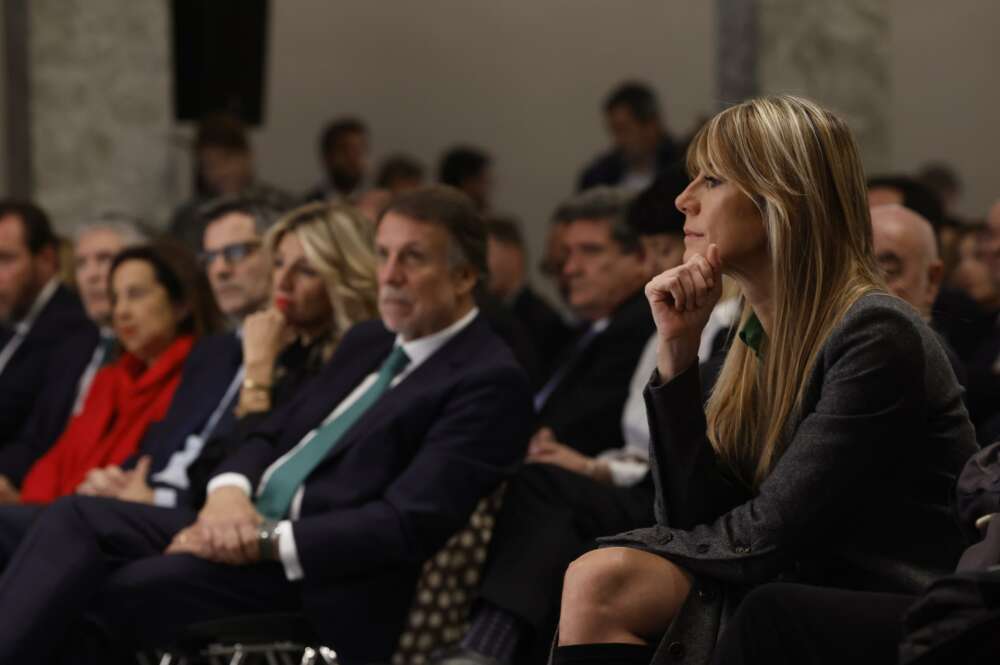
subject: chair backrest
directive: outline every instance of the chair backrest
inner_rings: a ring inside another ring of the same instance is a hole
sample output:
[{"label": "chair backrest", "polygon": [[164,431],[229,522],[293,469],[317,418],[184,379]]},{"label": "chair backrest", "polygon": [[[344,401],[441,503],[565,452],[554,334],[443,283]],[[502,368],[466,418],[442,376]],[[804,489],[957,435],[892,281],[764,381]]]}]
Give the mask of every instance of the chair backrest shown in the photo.
[{"label": "chair backrest", "polygon": [[494,494],[481,500],[466,526],[451,537],[442,549],[424,564],[408,618],[392,660],[392,665],[424,665],[432,653],[461,639],[465,633],[471,608],[478,591],[496,518],[502,503],[504,487],[502,485]]}]

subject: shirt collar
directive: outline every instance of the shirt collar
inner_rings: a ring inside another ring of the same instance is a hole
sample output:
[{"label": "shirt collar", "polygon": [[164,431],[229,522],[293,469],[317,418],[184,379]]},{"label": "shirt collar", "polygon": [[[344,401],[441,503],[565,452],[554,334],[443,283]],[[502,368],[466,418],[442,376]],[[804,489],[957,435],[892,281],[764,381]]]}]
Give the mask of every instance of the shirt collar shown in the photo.
[{"label": "shirt collar", "polygon": [[401,336],[397,335],[395,345],[401,346],[410,360],[407,369],[411,370],[429,358],[446,343],[470,324],[479,312],[478,307],[474,307],[467,314],[446,328],[430,335],[408,341],[402,341]]},{"label": "shirt collar", "polygon": [[747,320],[738,333],[739,338],[747,347],[751,349],[759,359],[761,356],[761,348],[766,338],[766,333],[755,313],[751,312]]},{"label": "shirt collar", "polygon": [[15,324],[15,330],[19,333],[24,334],[28,333],[41,312],[52,298],[59,285],[59,281],[57,277],[52,277],[44,286],[34,301],[26,316]]}]

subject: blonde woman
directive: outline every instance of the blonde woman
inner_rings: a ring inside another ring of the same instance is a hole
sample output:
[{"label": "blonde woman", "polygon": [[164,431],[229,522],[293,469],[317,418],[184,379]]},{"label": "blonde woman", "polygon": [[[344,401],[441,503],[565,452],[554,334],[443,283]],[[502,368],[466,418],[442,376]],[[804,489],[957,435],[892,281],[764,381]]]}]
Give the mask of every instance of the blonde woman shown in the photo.
[{"label": "blonde woman", "polygon": [[217,464],[234,450],[269,412],[291,398],[331,357],[340,339],[352,325],[377,316],[373,225],[354,208],[340,204],[315,203],[305,205],[286,214],[268,232],[264,244],[272,260],[272,306],[247,317],[242,328],[244,378],[236,408],[238,420],[235,430],[207,445],[189,471],[194,505],[200,505],[205,488]]},{"label": "blonde woman", "polygon": [[[784,96],[751,100],[720,113],[699,132],[688,151],[688,168],[694,180],[675,202],[685,216],[685,263],[654,278],[645,288],[658,329],[657,370],[645,392],[652,438],[652,466],[656,488],[656,525],[603,540],[603,547],[575,561],[566,574],[556,662],[707,662],[720,628],[749,588],[774,579],[792,579],[830,586],[915,591],[935,574],[953,568],[962,543],[947,513],[951,483],[977,445],[954,374],[932,331],[908,305],[885,293],[874,261],[864,176],[855,143],[843,120],[808,100]],[[723,274],[735,279],[743,296],[739,339],[733,342],[711,396],[703,409],[696,361],[701,332],[720,296]]]}]

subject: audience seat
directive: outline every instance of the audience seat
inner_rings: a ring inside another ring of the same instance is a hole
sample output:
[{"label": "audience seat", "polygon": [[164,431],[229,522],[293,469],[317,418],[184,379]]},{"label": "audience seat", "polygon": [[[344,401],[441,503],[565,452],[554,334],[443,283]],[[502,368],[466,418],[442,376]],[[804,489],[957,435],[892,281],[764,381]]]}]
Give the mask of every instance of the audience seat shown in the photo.
[{"label": "audience seat", "polygon": [[[477,593],[497,513],[502,505],[503,491],[504,487],[481,501],[464,528],[452,536],[442,549],[425,564],[416,588],[413,604],[390,665],[425,665],[431,654],[460,640],[466,631],[469,614]],[[241,665],[258,653],[267,664],[290,663],[335,663],[336,645],[324,645],[301,614],[276,614],[241,616],[200,623],[189,627],[174,650],[161,655],[160,665],[179,665],[203,662],[227,662],[231,665]]]}]

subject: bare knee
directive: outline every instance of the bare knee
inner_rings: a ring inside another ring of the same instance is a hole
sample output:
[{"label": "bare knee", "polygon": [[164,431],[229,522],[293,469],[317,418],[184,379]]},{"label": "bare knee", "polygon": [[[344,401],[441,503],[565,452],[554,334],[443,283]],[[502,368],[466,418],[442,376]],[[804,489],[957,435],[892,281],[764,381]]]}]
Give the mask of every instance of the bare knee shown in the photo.
[{"label": "bare knee", "polygon": [[626,548],[606,548],[590,552],[571,563],[565,574],[560,625],[560,644],[571,644],[601,642],[624,642],[643,643],[621,622],[622,616],[621,607],[630,602],[628,590],[637,571],[631,561],[633,551]]}]

